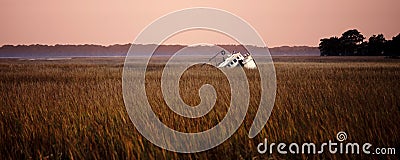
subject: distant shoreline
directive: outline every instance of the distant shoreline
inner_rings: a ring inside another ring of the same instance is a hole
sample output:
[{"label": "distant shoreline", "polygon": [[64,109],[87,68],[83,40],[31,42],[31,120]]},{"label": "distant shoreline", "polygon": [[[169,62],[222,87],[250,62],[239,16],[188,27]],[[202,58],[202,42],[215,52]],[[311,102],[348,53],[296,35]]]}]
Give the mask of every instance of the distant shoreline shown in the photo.
[{"label": "distant shoreline", "polygon": [[[117,45],[106,46],[96,45],[55,45],[51,46],[47,45],[5,45],[0,48],[0,58],[11,58],[15,57],[20,58],[31,57],[35,58],[58,57],[113,57],[115,56],[120,57],[125,57],[132,44],[125,44],[121,45],[117,44]],[[318,47],[298,46],[283,46],[281,47],[268,48],[272,56],[319,56],[320,54]],[[189,46],[184,45],[162,45],[157,48],[157,55],[171,55],[183,48],[184,48]],[[249,48],[254,52],[266,49],[262,47],[250,46],[245,47],[238,45],[216,45],[230,52],[237,51],[245,53]],[[198,55],[204,53],[210,54],[211,48],[216,46],[190,46],[188,48],[193,48],[193,53],[188,54],[194,55]],[[148,53],[150,49],[156,46],[151,44],[149,45],[135,45],[135,49],[140,53]]]}]

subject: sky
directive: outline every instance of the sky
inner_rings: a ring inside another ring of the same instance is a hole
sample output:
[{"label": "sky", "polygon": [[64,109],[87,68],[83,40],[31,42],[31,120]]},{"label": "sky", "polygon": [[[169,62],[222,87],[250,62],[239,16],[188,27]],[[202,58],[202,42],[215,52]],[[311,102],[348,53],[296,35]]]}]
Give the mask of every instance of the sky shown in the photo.
[{"label": "sky", "polygon": [[[210,7],[225,10],[239,16],[250,24],[259,34],[269,47],[286,46],[318,46],[320,38],[339,36],[348,29],[357,29],[367,38],[372,35],[381,33],[385,35],[386,39],[390,39],[400,33],[400,8],[400,0],[297,0],[293,1],[287,0],[265,0],[261,1],[253,0],[248,1],[240,0],[233,1],[211,0],[172,0],[168,1],[148,0],[143,1],[121,0],[107,1],[102,0],[0,0],[0,45],[10,44],[14,45],[23,44],[94,44],[107,45],[131,43],[135,38],[145,27],[158,18],[174,11],[192,7]],[[233,39],[223,34],[210,31],[198,30],[192,30],[177,34],[167,40],[164,44],[194,44],[198,43],[227,44],[236,43]]]}]

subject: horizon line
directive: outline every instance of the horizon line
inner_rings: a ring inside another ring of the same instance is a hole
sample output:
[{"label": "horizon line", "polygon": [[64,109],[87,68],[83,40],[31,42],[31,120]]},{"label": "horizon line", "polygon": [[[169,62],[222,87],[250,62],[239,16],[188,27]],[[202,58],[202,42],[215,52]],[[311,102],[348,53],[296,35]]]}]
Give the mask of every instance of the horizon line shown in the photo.
[{"label": "horizon line", "polygon": [[[78,46],[91,45],[107,47],[121,45],[132,45],[132,43],[118,43],[106,45],[102,44],[90,43],[79,43],[81,44],[74,43],[76,44],[71,43],[67,43],[61,44],[62,43],[52,44],[34,43],[30,43],[32,44],[4,44],[0,46],[0,48],[3,48],[5,46],[33,46],[37,45],[46,46],[51,46],[53,47],[58,45],[62,46],[73,45]],[[230,45],[235,46],[242,45],[244,44],[209,44],[211,45],[203,44],[162,44],[159,46],[192,46],[190,47],[197,46],[209,46]],[[268,48],[290,47],[317,47],[319,46],[301,45],[280,45],[278,46],[271,46],[273,47],[265,46]],[[133,44],[136,45],[156,45],[158,44],[154,44],[148,43],[150,44]],[[249,44],[243,46],[249,46],[262,47],[260,46]]]}]

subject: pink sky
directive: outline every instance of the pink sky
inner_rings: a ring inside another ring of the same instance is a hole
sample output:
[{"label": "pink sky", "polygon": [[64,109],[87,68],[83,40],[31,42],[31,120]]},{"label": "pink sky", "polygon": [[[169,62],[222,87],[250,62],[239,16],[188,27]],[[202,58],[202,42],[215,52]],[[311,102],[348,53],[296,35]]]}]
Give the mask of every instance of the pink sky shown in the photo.
[{"label": "pink sky", "polygon": [[[192,1],[184,0],[159,1],[149,0],[142,1],[120,0],[108,1],[100,0],[0,0],[0,18],[1,22],[0,33],[0,45],[9,44],[100,44],[105,45],[131,43],[144,27],[161,16],[173,11],[191,7],[211,7],[226,10],[244,19],[257,30],[267,45],[271,47],[285,45],[302,45],[317,46],[322,37],[339,36],[346,30],[356,28],[367,38],[372,35],[383,33],[388,40],[400,32],[400,0],[394,0],[297,0],[293,1],[283,0],[245,1],[199,0]],[[166,43],[170,44],[219,43],[234,43],[230,38],[208,31],[189,31],[177,35],[169,39]]]}]

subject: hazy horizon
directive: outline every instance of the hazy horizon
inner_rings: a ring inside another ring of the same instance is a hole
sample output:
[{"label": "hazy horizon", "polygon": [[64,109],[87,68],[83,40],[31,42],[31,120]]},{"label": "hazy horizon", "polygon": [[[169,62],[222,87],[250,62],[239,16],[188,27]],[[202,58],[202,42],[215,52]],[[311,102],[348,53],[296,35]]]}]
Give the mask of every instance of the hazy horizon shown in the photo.
[{"label": "hazy horizon", "polygon": [[[8,44],[0,45],[0,47],[11,45],[14,46],[32,46],[36,45],[51,46],[53,47],[57,45],[63,46],[74,45],[78,46],[91,45],[107,47],[121,45],[132,45],[132,43],[121,43],[102,45],[104,44],[67,44],[69,43],[63,44],[58,44],[60,43],[52,44],[46,44],[32,43],[30,44]],[[223,45],[232,46],[237,46],[242,44],[201,44],[173,44],[167,43],[169,44],[161,44],[161,46],[185,46],[189,47],[206,46],[225,46]],[[319,46],[296,45],[283,45],[281,46],[276,46],[270,47],[266,46],[269,48],[290,47],[307,47],[314,48]],[[152,44],[133,44],[136,45],[158,45],[156,44],[150,43]],[[251,46],[260,47],[262,46],[250,45],[242,45],[245,46]]]},{"label": "hazy horizon", "polygon": [[[52,1],[48,0],[32,1],[22,1],[2,0],[0,4],[0,19],[3,23],[0,29],[0,46],[7,45],[42,44],[47,45],[66,44],[76,45],[81,44],[111,45],[132,43],[136,36],[149,24],[158,18],[171,12],[191,7],[209,7],[222,9],[241,17],[256,29],[268,47],[291,46],[318,46],[319,39],[334,36],[339,36],[348,29],[357,29],[367,38],[375,34],[384,34],[387,40],[399,34],[400,23],[397,17],[400,13],[398,9],[400,2],[396,0],[366,1],[356,0],[352,1],[338,0],[334,1],[304,0],[290,2],[273,0],[252,2],[239,1],[231,2],[213,1],[209,0],[203,1],[177,1],[162,3],[152,0],[142,2],[134,1],[80,1],[76,0],[68,1]],[[195,30],[180,33],[167,40],[164,44],[182,44],[187,45],[199,43],[224,44],[238,44],[231,38],[213,31]]]}]

